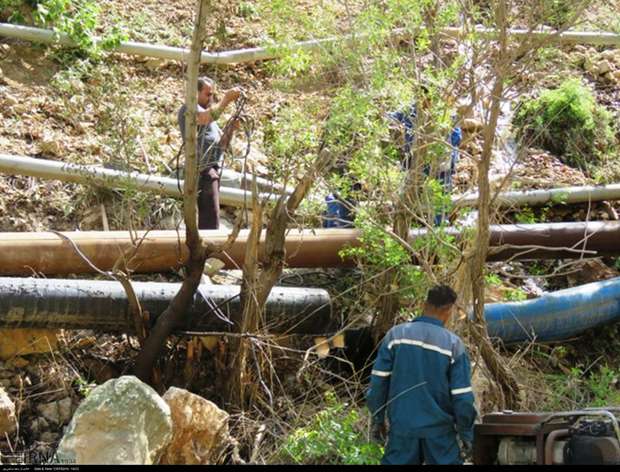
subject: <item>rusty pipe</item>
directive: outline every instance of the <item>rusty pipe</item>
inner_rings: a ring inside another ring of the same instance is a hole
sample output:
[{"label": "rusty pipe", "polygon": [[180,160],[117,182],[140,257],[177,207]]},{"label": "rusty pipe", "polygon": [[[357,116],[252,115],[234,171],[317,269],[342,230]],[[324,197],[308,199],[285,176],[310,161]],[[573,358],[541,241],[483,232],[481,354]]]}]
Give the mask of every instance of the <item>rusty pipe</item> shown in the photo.
[{"label": "rusty pipe", "polygon": [[545,442],[544,461],[544,465],[553,465],[553,456],[555,443],[557,438],[566,436],[570,435],[569,429],[559,429],[551,432],[547,437]]},{"label": "rusty pipe", "polygon": [[[620,222],[581,222],[577,223],[556,223],[525,225],[491,225],[491,251],[487,260],[565,258],[581,258],[582,250],[591,251],[582,255],[588,257],[620,254]],[[126,231],[104,232],[64,232],[96,266],[103,270],[110,270],[120,256],[127,259],[127,268],[139,273],[162,272],[179,269],[187,256],[184,233],[173,231],[138,232],[137,240],[145,239],[129,261],[128,255],[133,245],[130,233]],[[60,275],[74,273],[92,273],[93,269],[78,255],[72,245],[55,234],[47,232],[33,233],[0,233],[0,275],[29,275],[35,273],[50,275]],[[343,248],[360,246],[360,231],[356,229],[319,229],[302,231],[290,230],[286,238],[286,261],[289,267],[321,268],[354,266],[354,260],[341,258],[340,253]],[[243,230],[228,252],[216,256],[224,262],[227,269],[242,268],[248,232]],[[204,242],[223,243],[228,235],[226,231],[200,231]],[[423,230],[411,230],[410,240],[422,237],[427,233]],[[459,236],[459,230],[449,229],[449,233]]]},{"label": "rusty pipe", "polygon": [[620,236],[620,222],[612,221],[598,221],[594,222],[579,222],[557,223],[498,225],[491,225],[490,248],[487,261],[504,261],[512,258],[519,259],[544,259],[579,258],[584,251],[595,251],[596,254],[584,254],[585,257],[615,255],[620,254],[618,243]]},{"label": "rusty pipe", "polygon": [[[135,242],[141,241],[139,248],[133,257],[126,255],[132,252],[133,243],[128,231],[68,232],[62,233],[72,240],[84,255],[102,270],[111,270],[120,256],[127,260],[127,268],[139,273],[164,272],[179,269],[188,255],[184,232],[164,231],[138,232]],[[39,233],[0,233],[0,275],[29,275],[34,273],[49,274],[92,273],[93,269],[79,256],[71,244],[54,233],[43,232]],[[337,253],[348,244],[358,244],[356,230],[318,230],[301,232],[291,231],[286,239],[287,262],[292,267],[336,267],[344,264]],[[239,269],[243,263],[245,245],[249,232],[242,229],[236,241],[226,253],[214,255],[223,261],[227,269]],[[205,243],[224,243],[229,233],[220,230],[204,230],[199,232]]]}]

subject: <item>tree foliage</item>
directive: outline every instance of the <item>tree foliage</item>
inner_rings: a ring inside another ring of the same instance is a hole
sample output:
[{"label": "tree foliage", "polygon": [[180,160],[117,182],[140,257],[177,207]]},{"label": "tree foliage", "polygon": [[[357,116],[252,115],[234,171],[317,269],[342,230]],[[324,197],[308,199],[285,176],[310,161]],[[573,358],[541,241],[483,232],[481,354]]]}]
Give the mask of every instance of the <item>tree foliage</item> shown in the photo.
[{"label": "tree foliage", "polygon": [[66,34],[76,45],[73,52],[79,56],[95,59],[100,59],[104,52],[115,48],[127,37],[120,26],[116,26],[102,37],[100,41],[96,41],[95,31],[99,25],[100,4],[92,0],[0,0],[0,11],[7,9],[9,13],[9,21],[21,24],[31,23],[39,27],[52,29],[56,32]]},{"label": "tree foliage", "polygon": [[[393,284],[406,286],[405,292],[419,297],[434,277],[410,262],[413,256],[431,258],[431,247],[443,247],[443,262],[458,259],[457,250],[437,242],[448,239],[439,227],[433,238],[420,238],[415,249],[384,231],[395,223],[395,202],[406,186],[405,175],[401,170],[401,143],[392,139],[388,112],[409,109],[410,105],[421,98],[423,87],[431,104],[422,129],[417,132],[426,136],[424,149],[418,151],[418,165],[434,167],[452,151],[447,138],[452,127],[459,82],[462,77],[463,58],[456,57],[436,65],[433,60],[433,30],[458,23],[459,2],[428,0],[391,0],[378,4],[347,3],[344,11],[336,11],[338,4],[322,3],[311,11],[291,2],[260,2],[261,17],[270,25],[269,34],[274,47],[286,49],[286,54],[270,68],[277,84],[287,91],[320,83],[325,93],[310,104],[293,102],[280,111],[272,132],[265,133],[266,148],[284,160],[303,155],[312,133],[324,142],[325,148],[336,157],[336,169],[320,183],[325,190],[359,202],[356,223],[363,233],[362,240],[370,243],[346,252],[356,259],[369,278],[382,271],[398,268]],[[434,219],[437,208],[449,207],[449,200],[433,177],[421,181],[418,203],[410,208],[415,227],[424,227]],[[335,42],[321,42],[319,50],[293,47],[295,41],[311,38],[333,38],[337,36],[344,40]],[[437,264],[438,278],[443,278],[454,268],[447,264]],[[288,129],[294,124],[299,131],[291,134]]]}]

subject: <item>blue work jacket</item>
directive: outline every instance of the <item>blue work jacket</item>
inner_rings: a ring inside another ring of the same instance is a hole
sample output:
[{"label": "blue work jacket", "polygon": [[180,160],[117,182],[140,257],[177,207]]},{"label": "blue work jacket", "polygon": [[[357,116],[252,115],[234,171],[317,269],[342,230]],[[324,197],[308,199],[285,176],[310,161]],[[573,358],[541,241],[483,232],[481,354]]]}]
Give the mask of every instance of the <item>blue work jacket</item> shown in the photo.
[{"label": "blue work jacket", "polygon": [[[405,111],[390,112],[386,116],[402,125],[404,129],[404,141],[402,149],[405,159],[402,165],[405,170],[410,168],[414,161],[414,157],[412,154],[412,149],[415,139],[415,122],[417,114],[417,108],[415,102]],[[446,188],[446,192],[451,190],[451,179],[456,170],[456,165],[459,159],[459,149],[462,139],[462,129],[456,125],[450,133],[449,140],[452,148],[449,161],[443,164],[448,166],[435,176]],[[426,176],[430,176],[430,165],[426,164],[423,168],[423,171]]]},{"label": "blue work jacket", "polygon": [[421,316],[411,322],[400,324],[389,330],[381,344],[372,372],[367,401],[374,422],[383,423],[387,412],[391,434],[423,438],[436,437],[456,430],[462,440],[473,441],[473,425],[477,415],[471,383],[470,362],[463,343],[459,337],[443,327],[442,322],[432,317]]}]

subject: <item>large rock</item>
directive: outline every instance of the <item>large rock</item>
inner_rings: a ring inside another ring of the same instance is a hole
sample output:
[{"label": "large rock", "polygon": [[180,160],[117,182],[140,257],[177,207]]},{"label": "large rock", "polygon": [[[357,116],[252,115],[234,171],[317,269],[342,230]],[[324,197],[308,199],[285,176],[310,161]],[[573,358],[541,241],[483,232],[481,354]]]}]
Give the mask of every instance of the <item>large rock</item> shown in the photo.
[{"label": "large rock", "polygon": [[157,462],[163,450],[168,444],[172,436],[172,425],[170,409],[167,403],[149,386],[133,376],[124,376],[108,381],[93,390],[77,409],[56,452],[56,460],[65,463],[88,464],[136,464],[149,465]]},{"label": "large rock", "polygon": [[220,409],[213,403],[197,395],[182,389],[172,387],[162,396],[170,407],[172,413],[173,431],[173,438],[164,453],[160,462],[162,464],[184,464],[197,465],[214,464],[218,462],[224,449],[228,443],[229,434],[228,423],[229,414]]},{"label": "large rock", "polygon": [[0,438],[4,439],[5,433],[11,435],[17,428],[17,421],[15,413],[15,406],[3,388],[0,388]]}]

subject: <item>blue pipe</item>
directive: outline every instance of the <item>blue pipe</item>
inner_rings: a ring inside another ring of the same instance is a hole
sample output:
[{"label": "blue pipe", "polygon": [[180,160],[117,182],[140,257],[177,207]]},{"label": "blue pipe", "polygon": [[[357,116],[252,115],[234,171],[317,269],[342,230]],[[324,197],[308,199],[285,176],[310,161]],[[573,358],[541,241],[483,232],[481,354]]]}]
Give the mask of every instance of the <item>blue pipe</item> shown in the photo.
[{"label": "blue pipe", "polygon": [[485,305],[485,314],[490,338],[500,338],[505,345],[531,341],[542,342],[553,341],[571,338],[590,328],[614,321],[620,321],[620,277],[600,282],[592,283],[547,294],[539,298],[521,302],[495,303]]}]

